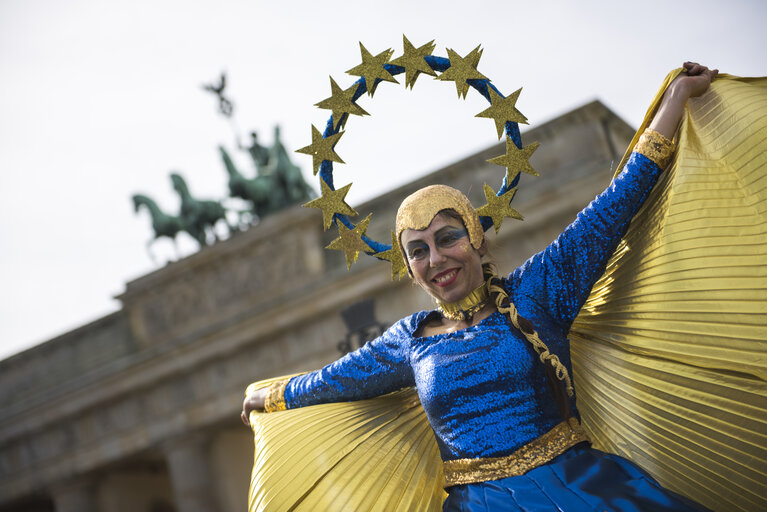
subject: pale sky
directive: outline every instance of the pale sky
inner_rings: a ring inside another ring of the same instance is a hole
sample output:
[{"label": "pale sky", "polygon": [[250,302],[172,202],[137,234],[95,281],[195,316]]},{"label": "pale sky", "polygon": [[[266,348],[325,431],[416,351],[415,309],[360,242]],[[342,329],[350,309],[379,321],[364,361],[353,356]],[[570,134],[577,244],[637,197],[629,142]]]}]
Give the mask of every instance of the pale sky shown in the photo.
[{"label": "pale sky", "polygon": [[[689,59],[741,76],[766,76],[767,3],[759,0],[701,1],[480,1],[469,2],[394,0],[378,2],[225,0],[216,2],[189,0],[110,2],[94,0],[0,0],[0,275],[0,359],[9,356],[117,310],[125,283],[157,268],[144,247],[152,235],[148,214],[135,215],[129,198],[138,191],[155,198],[163,210],[177,214],[179,202],[167,174],[180,170],[196,198],[226,198],[226,175],[215,147],[225,144],[244,174],[255,174],[248,156],[236,150],[235,129],[246,143],[249,131],[257,130],[263,144],[271,144],[273,125],[280,124],[284,143],[291,151],[309,144],[311,123],[322,129],[329,114],[312,105],[330,95],[329,74],[345,89],[357,79],[344,72],[360,63],[359,41],[375,54],[392,47],[401,56],[403,33],[417,46],[435,39],[435,55],[447,57],[446,47],[465,55],[480,43],[485,50],[478,68],[506,95],[523,86],[518,106],[532,127],[597,98],[635,127],[667,72]],[[472,89],[466,100],[458,100],[454,85],[421,75],[412,92],[401,85],[382,83],[373,98],[363,97],[357,102],[372,116],[351,119],[337,150],[347,164],[336,166],[336,184],[354,183],[347,200],[353,205],[496,142],[493,121],[474,117],[487,103]],[[202,83],[215,80],[223,69],[228,73],[228,93],[236,104],[233,124],[217,114],[215,98],[199,89]],[[164,239],[153,247],[160,262],[175,258],[172,244]],[[308,156],[294,156],[315,189],[319,188]],[[180,238],[182,254],[194,252],[195,244]]]}]

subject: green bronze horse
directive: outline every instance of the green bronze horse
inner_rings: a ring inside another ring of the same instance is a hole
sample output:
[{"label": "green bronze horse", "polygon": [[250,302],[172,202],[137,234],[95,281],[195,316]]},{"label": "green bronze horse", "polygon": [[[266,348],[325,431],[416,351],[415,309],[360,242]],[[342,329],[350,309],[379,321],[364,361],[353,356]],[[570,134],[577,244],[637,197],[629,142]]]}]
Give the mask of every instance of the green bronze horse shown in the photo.
[{"label": "green bronze horse", "polygon": [[281,141],[280,130],[279,124],[274,127],[274,142],[272,146],[269,150],[269,157],[262,174],[274,177],[281,192],[281,207],[283,208],[288,205],[303,203],[316,197],[314,191],[303,178],[300,168],[293,164],[286,149]]},{"label": "green bronze horse", "polygon": [[219,146],[219,150],[221,154],[222,160],[229,176],[228,185],[231,196],[243,199],[252,203],[252,208],[253,212],[257,217],[262,218],[278,208],[274,200],[276,196],[276,192],[274,179],[270,176],[261,175],[251,179],[247,178],[241,174],[234,164],[229,154],[223,146]]},{"label": "green bronze horse", "polygon": [[148,241],[146,247],[151,259],[156,263],[155,258],[151,251],[151,247],[160,237],[166,237],[171,239],[178,255],[178,248],[176,244],[176,237],[179,232],[183,230],[183,223],[180,217],[172,216],[164,213],[150,197],[140,194],[136,194],[132,196],[135,212],[138,213],[142,205],[149,211],[151,217],[154,234],[154,238]]},{"label": "green bronze horse", "polygon": [[230,233],[234,232],[234,228],[229,224],[226,218],[226,210],[219,202],[210,200],[198,200],[192,197],[185,181],[179,174],[173,172],[170,176],[174,188],[181,198],[181,209],[180,214],[185,230],[203,246],[208,244],[208,233],[212,235],[217,242],[218,238],[214,228],[220,220],[225,222]]}]

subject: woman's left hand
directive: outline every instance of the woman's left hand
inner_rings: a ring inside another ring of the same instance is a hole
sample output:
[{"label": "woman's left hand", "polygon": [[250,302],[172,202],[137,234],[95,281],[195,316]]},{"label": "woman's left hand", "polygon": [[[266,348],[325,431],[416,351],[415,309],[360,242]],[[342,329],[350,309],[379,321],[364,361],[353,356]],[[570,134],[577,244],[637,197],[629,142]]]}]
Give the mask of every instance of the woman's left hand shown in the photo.
[{"label": "woman's left hand", "polygon": [[685,62],[683,66],[686,71],[681,73],[672,84],[671,88],[679,88],[683,90],[687,97],[698,97],[707,91],[713,78],[718,75],[718,69],[711,70],[705,66],[694,62]]},{"label": "woman's left hand", "polygon": [[689,98],[700,96],[707,91],[713,78],[718,74],[718,69],[710,70],[705,66],[692,62],[686,62],[682,65],[686,71],[678,75],[665,92],[660,106],[649,126],[651,128],[669,139],[673,139],[681,118],[686,103]]}]

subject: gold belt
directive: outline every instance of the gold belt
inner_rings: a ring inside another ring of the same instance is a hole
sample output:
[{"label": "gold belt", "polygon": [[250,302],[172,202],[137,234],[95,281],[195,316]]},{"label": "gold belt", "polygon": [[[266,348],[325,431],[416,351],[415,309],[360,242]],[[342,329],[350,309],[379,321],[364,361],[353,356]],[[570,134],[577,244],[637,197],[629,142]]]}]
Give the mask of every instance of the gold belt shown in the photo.
[{"label": "gold belt", "polygon": [[587,436],[576,418],[571,418],[563,422],[533,441],[521,447],[511,454],[503,457],[459,459],[443,462],[445,477],[445,487],[457,485],[475,483],[521,475],[548,462],[576,444],[588,440]]}]

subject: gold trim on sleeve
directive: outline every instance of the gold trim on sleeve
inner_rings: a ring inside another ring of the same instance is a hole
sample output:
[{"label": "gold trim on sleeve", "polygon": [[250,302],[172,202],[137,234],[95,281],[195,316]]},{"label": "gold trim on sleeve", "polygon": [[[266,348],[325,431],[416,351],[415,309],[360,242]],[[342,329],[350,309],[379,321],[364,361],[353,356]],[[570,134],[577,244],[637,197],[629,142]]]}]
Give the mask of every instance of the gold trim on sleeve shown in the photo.
[{"label": "gold trim on sleeve", "polygon": [[516,450],[512,454],[502,457],[450,460],[443,463],[445,478],[445,487],[466,484],[475,483],[521,475],[548,462],[571,447],[583,441],[588,441],[588,437],[576,418],[569,418],[538,438]]},{"label": "gold trim on sleeve", "polygon": [[287,409],[285,399],[284,397],[285,389],[290,379],[284,379],[272,383],[268,388],[268,392],[264,404],[264,412],[270,412],[283,411]]},{"label": "gold trim on sleeve", "polygon": [[645,129],[633,151],[642,154],[657,164],[660,168],[664,168],[669,164],[676,149],[674,142],[658,132],[650,128]]}]

